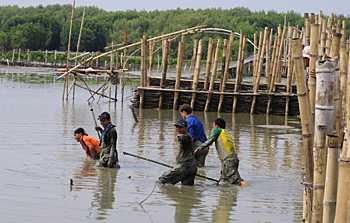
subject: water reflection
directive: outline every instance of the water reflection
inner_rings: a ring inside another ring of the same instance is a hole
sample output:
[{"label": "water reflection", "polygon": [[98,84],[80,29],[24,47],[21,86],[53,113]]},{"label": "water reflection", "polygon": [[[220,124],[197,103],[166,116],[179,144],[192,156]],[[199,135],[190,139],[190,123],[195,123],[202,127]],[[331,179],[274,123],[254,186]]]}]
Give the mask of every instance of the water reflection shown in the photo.
[{"label": "water reflection", "polygon": [[213,212],[213,222],[229,222],[230,218],[233,214],[232,212],[237,205],[237,194],[239,187],[231,185],[225,185],[220,187],[219,196],[217,203]]},{"label": "water reflection", "polygon": [[115,190],[116,182],[117,178],[118,168],[99,168],[95,166],[96,161],[84,160],[81,165],[76,171],[73,178],[73,185],[71,185],[71,191],[79,191],[90,190],[94,191],[92,195],[91,205],[90,212],[89,216],[93,215],[97,209],[97,213],[96,220],[102,220],[106,219],[106,214],[108,209],[113,209],[113,205],[115,201]]},{"label": "water reflection", "polygon": [[183,186],[179,187],[171,185],[159,185],[160,190],[166,197],[171,199],[171,200],[175,202],[171,205],[175,207],[174,222],[179,223],[184,223],[191,222],[191,216],[193,216],[193,213],[192,213],[195,208],[199,206],[201,199],[202,195],[200,190],[197,187],[193,186]]}]

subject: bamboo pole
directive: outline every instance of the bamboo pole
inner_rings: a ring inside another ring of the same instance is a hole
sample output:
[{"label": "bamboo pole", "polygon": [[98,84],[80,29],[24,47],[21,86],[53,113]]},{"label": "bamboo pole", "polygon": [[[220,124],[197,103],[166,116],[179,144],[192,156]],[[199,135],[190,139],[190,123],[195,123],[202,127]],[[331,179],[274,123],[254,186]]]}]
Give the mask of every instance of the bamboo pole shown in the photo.
[{"label": "bamboo pole", "polygon": [[[142,39],[141,40],[141,87],[145,87],[146,85],[146,77],[147,73],[145,75],[145,72],[147,72],[147,68],[146,69],[147,63],[147,36],[144,35]],[[144,91],[145,90],[141,89],[140,96],[140,109],[143,108],[144,98]]]},{"label": "bamboo pole", "polygon": [[225,66],[226,60],[228,40],[226,39],[224,39],[223,53],[222,60],[221,72],[220,79],[220,83],[219,90],[221,91],[223,83],[224,75]]},{"label": "bamboo pole", "polygon": [[[241,84],[243,80],[243,71],[244,61],[245,53],[246,43],[247,39],[245,35],[243,35],[243,40],[241,53],[240,66],[238,74],[239,74],[239,78],[238,82],[236,82],[234,91],[235,93],[239,92],[241,88]],[[236,95],[234,97],[233,104],[232,113],[236,113],[238,99]]]},{"label": "bamboo pole", "polygon": [[[257,55],[258,57],[257,53],[257,49],[258,48],[254,47],[253,62],[253,77],[254,79],[255,70],[256,72],[257,60]],[[256,47],[258,43],[257,40],[257,33],[254,33],[254,44]],[[253,82],[254,84],[254,80],[253,78]]]},{"label": "bamboo pole", "polygon": [[[299,37],[292,40],[292,55],[294,62],[295,70],[296,74],[297,88],[299,104],[300,115],[302,127],[303,143],[305,154],[305,185],[312,185],[313,179],[313,134],[312,119],[308,91],[304,74],[304,68],[302,57],[302,48]],[[309,218],[312,218],[312,192],[310,188],[306,187],[307,192],[308,214]],[[312,219],[309,221],[312,222]]]},{"label": "bamboo pole", "polygon": [[[234,92],[238,92],[239,88],[238,84],[240,79],[241,61],[242,53],[243,43],[244,35],[243,30],[240,30],[240,36],[239,47],[237,61],[236,74],[236,78]],[[235,113],[237,104],[237,98],[235,95],[233,102],[233,106],[232,113]]]},{"label": "bamboo pole", "polygon": [[[282,34],[281,39],[280,45],[279,47],[277,61],[276,74],[275,78],[277,78],[279,84],[280,82],[281,84],[281,70],[282,56],[282,52],[284,44],[283,45],[284,41],[287,28],[287,27],[288,26],[284,25]],[[273,90],[274,92],[275,90],[275,85]],[[274,84],[276,81],[275,79],[275,81]]]},{"label": "bamboo pole", "polygon": [[259,65],[259,61],[261,56],[262,47],[263,43],[263,35],[264,37],[263,33],[265,32],[261,31],[260,34],[259,39],[259,43],[257,56],[256,61],[256,66],[255,68],[257,69],[254,69],[253,78],[253,83],[256,83],[257,74],[259,67],[258,69]]},{"label": "bamboo pole", "polygon": [[196,56],[197,50],[198,40],[196,39],[194,39],[193,51],[192,60],[191,58],[191,63],[190,72],[194,69],[196,60]]},{"label": "bamboo pole", "polygon": [[[276,49],[278,40],[278,31],[275,35],[274,41],[273,48],[271,55],[271,57],[270,70],[268,74],[269,78],[266,80],[268,80],[267,85],[268,83],[268,89],[270,89],[271,82],[272,76],[272,72],[274,64],[275,58]],[[278,30],[280,30],[279,28]]]},{"label": "bamboo pole", "polygon": [[220,54],[220,49],[222,44],[222,40],[220,38],[217,43],[216,49],[214,62],[211,75],[210,83],[209,88],[209,92],[208,94],[206,103],[204,111],[207,112],[209,111],[209,106],[211,99],[212,95],[211,91],[212,93],[214,90],[214,86],[215,78],[217,70]]},{"label": "bamboo pole", "polygon": [[310,20],[309,18],[305,18],[305,46],[310,46],[310,39],[311,27]]},{"label": "bamboo pole", "polygon": [[[160,83],[160,87],[163,88],[167,87],[166,86],[166,78],[168,66],[168,61],[169,47],[169,43],[168,39],[164,39],[162,42],[162,75]],[[159,109],[162,109],[163,107],[163,101],[164,95],[161,91],[159,99]],[[178,64],[179,62],[179,57],[178,59]],[[176,84],[175,85],[176,87]]]},{"label": "bamboo pole", "polygon": [[340,42],[341,34],[339,33],[334,33],[332,38],[332,42],[330,55],[335,64],[335,73],[334,78],[335,78],[334,82],[335,84],[333,89],[334,97],[334,102],[335,110],[333,114],[333,117],[332,122],[333,120],[332,134],[340,136],[338,130],[339,132],[340,120],[341,108],[338,106],[341,106],[341,102],[339,102],[340,83],[339,82],[339,62]]},{"label": "bamboo pole", "polygon": [[[201,64],[202,55],[203,49],[203,41],[202,39],[199,41],[197,55],[196,59],[196,63],[194,72],[192,88],[195,92],[197,89],[199,79]],[[192,93],[192,97],[191,104],[192,110],[194,110],[194,108],[196,97],[196,92]]]},{"label": "bamboo pole", "polygon": [[348,52],[346,48],[346,22],[347,21],[343,20],[343,25],[341,41],[340,50],[340,92],[341,96],[340,98],[342,110],[342,115],[343,119],[345,119],[347,114],[346,111],[346,89],[347,85],[348,65],[348,56],[347,54]]},{"label": "bamboo pole", "polygon": [[266,81],[268,84],[270,79],[271,65],[271,48],[273,33],[273,28],[271,28],[269,40],[266,48],[266,64],[265,71]]},{"label": "bamboo pole", "polygon": [[[75,7],[75,0],[74,0],[72,9],[71,18],[70,27],[68,43],[67,52],[67,58],[66,71],[70,70],[69,69],[69,65],[70,51],[71,36],[72,30],[72,26],[74,13]],[[65,77],[63,89],[63,93],[62,100],[64,100],[65,91],[66,93],[67,91],[66,101],[68,98],[68,77],[66,74]]]},{"label": "bamboo pole", "polygon": [[[113,62],[114,60],[113,55],[115,54],[111,54],[110,59],[110,66],[109,75],[112,77],[113,75]],[[111,90],[112,86],[110,85],[112,85],[111,81],[112,83],[112,78],[111,79],[110,77],[109,86],[109,104],[111,100]],[[112,40],[111,46],[113,50],[114,45]],[[116,84],[117,86],[117,83]]]},{"label": "bamboo pole", "polygon": [[[207,59],[206,64],[206,71],[204,81],[204,89],[206,90],[208,89],[209,81],[210,72],[212,63],[213,52],[215,44],[215,40],[211,39],[213,38],[209,38],[208,45]],[[214,44],[213,42],[214,41]]]},{"label": "bamboo pole", "polygon": [[153,67],[154,60],[154,56],[156,45],[156,41],[153,40],[150,44],[149,47],[149,52],[150,50],[149,55],[150,55],[149,58],[150,56],[149,61],[149,71],[151,71]]},{"label": "bamboo pole", "polygon": [[[286,93],[290,94],[289,93],[291,92],[292,72],[292,62],[291,53],[293,28],[290,26],[288,26],[288,51],[287,58],[288,56],[287,67],[287,88]],[[286,105],[285,112],[285,116],[288,116],[289,112],[289,107],[290,97],[288,96],[286,98]]]},{"label": "bamboo pole", "polygon": [[[184,34],[181,38],[181,40],[179,43],[178,53],[177,68],[176,74],[175,89],[176,90],[180,89],[181,78],[183,63],[184,59],[185,43],[185,36]],[[178,106],[178,104],[179,92],[175,92],[174,95],[174,97],[173,110],[177,110]],[[169,50],[169,47],[168,48]]]},{"label": "bamboo pole", "polygon": [[313,69],[316,69],[316,62],[318,59],[318,54],[319,30],[319,25],[317,24],[312,24],[311,26],[310,45],[310,51],[309,70],[309,74],[308,81],[310,101],[311,111],[313,119],[313,123],[315,123],[315,107],[316,87],[316,78],[311,76],[310,73]]},{"label": "bamboo pole", "polygon": [[323,218],[323,222],[334,222],[335,217],[336,197],[337,190],[338,172],[338,167],[337,162],[339,154],[338,155],[339,145],[339,137],[337,136],[331,135],[327,135],[328,147],[327,158],[326,179],[325,183],[324,200]]},{"label": "bamboo pole", "polygon": [[[258,93],[259,89],[261,75],[263,66],[265,51],[266,47],[266,43],[268,35],[268,27],[265,27],[265,31],[260,33],[261,36],[263,36],[263,44],[261,50],[260,56],[257,69],[257,76],[254,85],[254,93]],[[253,100],[252,101],[250,114],[254,114],[255,110],[256,101],[257,97],[255,96],[253,96]]]},{"label": "bamboo pole", "polygon": [[[228,74],[230,63],[231,56],[233,44],[234,37],[234,33],[235,32],[231,31],[229,43],[227,50],[227,56],[225,64],[225,68],[223,80],[222,85],[221,92],[225,92],[226,88],[226,83],[228,78]],[[221,112],[222,108],[222,104],[224,99],[224,95],[223,94],[221,95],[220,96],[218,108],[218,112]]]},{"label": "bamboo pole", "polygon": [[319,54],[320,58],[319,59],[323,58],[324,57],[326,52],[326,48],[327,36],[328,36],[326,30],[326,20],[324,19],[322,19],[321,35],[320,40],[320,50]]},{"label": "bamboo pole", "polygon": [[317,142],[315,151],[314,168],[313,191],[313,197],[312,220],[314,222],[322,222],[323,212],[323,201],[324,195],[325,177],[326,165],[325,167],[326,161],[326,138],[327,126],[318,125],[316,130],[316,140]]}]

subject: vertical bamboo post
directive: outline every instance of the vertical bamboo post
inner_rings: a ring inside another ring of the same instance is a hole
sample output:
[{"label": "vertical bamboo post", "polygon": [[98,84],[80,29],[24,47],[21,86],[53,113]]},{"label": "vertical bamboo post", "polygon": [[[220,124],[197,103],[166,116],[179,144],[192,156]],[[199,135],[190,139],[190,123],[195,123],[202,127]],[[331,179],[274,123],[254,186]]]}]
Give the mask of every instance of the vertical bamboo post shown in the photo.
[{"label": "vertical bamboo post", "polygon": [[[236,79],[236,82],[234,91],[235,93],[239,91],[241,88],[241,83],[243,79],[243,71],[244,61],[245,53],[246,43],[247,39],[245,35],[243,35],[243,40],[241,52],[240,65],[238,72],[238,74],[239,80]],[[237,106],[238,100],[237,95],[234,95],[233,105],[232,112],[232,113],[236,113]]]},{"label": "vertical bamboo post", "polygon": [[292,74],[292,60],[291,56],[292,38],[292,34],[293,30],[292,26],[288,26],[288,32],[287,36],[288,44],[288,50],[287,59],[288,57],[287,64],[287,87],[286,94],[287,92],[286,99],[285,116],[288,116],[289,114],[289,105],[290,99],[289,95],[291,92]]},{"label": "vertical bamboo post", "polygon": [[[316,62],[318,59],[318,51],[319,33],[318,35],[319,29],[319,25],[317,24],[312,24],[311,26],[310,45],[310,53],[309,68],[309,72],[314,69],[316,69]],[[310,92],[309,91],[310,101],[311,111],[313,119],[313,124],[315,121],[315,107],[316,87],[316,78],[309,75],[308,80],[308,84]]]},{"label": "vertical bamboo post", "polygon": [[[71,39],[72,27],[74,14],[75,6],[75,0],[74,0],[72,8],[71,18],[70,25],[69,37],[68,41],[67,54],[67,58],[66,71],[70,70],[69,69],[70,50]],[[63,89],[63,93],[62,100],[64,100],[64,96],[66,91],[67,93],[66,100],[68,100],[68,74],[66,75],[65,76]]]},{"label": "vertical bamboo post", "polygon": [[313,191],[313,198],[312,219],[313,222],[322,222],[323,212],[324,184],[325,186],[326,156],[326,138],[327,126],[318,125],[316,131],[316,136],[317,140],[315,152],[314,167]]},{"label": "vertical bamboo post", "polygon": [[27,61],[28,65],[30,61],[30,51],[31,50],[27,49]]},{"label": "vertical bamboo post", "polygon": [[[195,91],[197,91],[197,89],[199,78],[201,63],[203,48],[203,41],[202,39],[199,41],[197,55],[196,59],[196,63],[194,73],[192,86],[192,90]],[[192,110],[194,110],[194,108],[196,97],[196,93],[194,92],[192,93],[192,97],[191,104]]]},{"label": "vertical bamboo post", "polygon": [[207,90],[208,90],[209,80],[210,72],[212,63],[213,51],[215,44],[215,39],[213,44],[213,38],[209,38],[208,45],[207,59],[206,64],[206,71],[204,81],[204,89]]},{"label": "vertical bamboo post", "polygon": [[156,42],[154,39],[150,44],[149,48],[150,50],[150,54],[149,67],[149,71],[151,71],[153,67],[154,59],[154,55],[155,51],[154,53],[156,46]]},{"label": "vertical bamboo post", "polygon": [[309,15],[308,13],[304,13],[304,19],[305,35],[305,46],[310,46],[310,22]]},{"label": "vertical bamboo post", "polygon": [[340,50],[340,92],[341,96],[340,98],[342,110],[342,116],[344,120],[346,117],[346,89],[347,85],[348,65],[348,56],[347,54],[348,52],[346,48],[346,23],[344,19],[343,21],[343,25],[341,41]]},{"label": "vertical bamboo post", "polygon": [[[110,68],[109,73],[110,77],[113,76],[114,72],[113,74],[113,62],[114,60],[113,55],[115,54],[111,53],[110,56]],[[112,78],[110,78],[109,83],[109,104],[111,100],[111,92]],[[113,51],[114,45],[112,40],[111,45],[111,51]],[[116,84],[117,86],[117,83]]]},{"label": "vertical bamboo post", "polygon": [[219,90],[221,91],[223,83],[224,74],[226,59],[227,51],[227,47],[228,43],[227,39],[224,39],[223,53],[222,60],[221,72],[220,79],[220,83]]},{"label": "vertical bamboo post", "polygon": [[[228,74],[230,63],[230,62],[232,51],[234,36],[234,31],[231,31],[229,43],[227,50],[225,65],[225,69],[224,74],[222,85],[221,92],[224,93],[226,89],[226,83],[228,78]],[[218,108],[218,112],[221,112],[222,108],[222,104],[224,99],[224,94],[220,94],[220,96]]]},{"label": "vertical bamboo post", "polygon": [[12,58],[11,62],[14,63],[15,53],[15,51],[17,50],[13,49]]},{"label": "vertical bamboo post", "polygon": [[216,49],[214,62],[211,75],[210,83],[209,87],[209,91],[205,107],[204,111],[207,112],[209,111],[209,105],[211,100],[212,94],[212,93],[214,90],[215,77],[216,75],[218,65],[220,54],[220,50],[222,42],[222,41],[220,38],[217,43]]},{"label": "vertical bamboo post", "polygon": [[326,41],[325,52],[324,56],[330,56],[331,45],[332,39],[332,27],[331,29],[332,24],[330,19],[328,19],[328,23],[326,28],[326,32],[327,36]]},{"label": "vertical bamboo post", "polygon": [[[239,47],[237,61],[236,74],[236,78],[234,91],[235,93],[238,92],[239,88],[238,84],[240,79],[241,61],[242,53],[243,43],[244,35],[243,30],[240,30],[240,36]],[[232,113],[235,113],[236,108],[237,104],[237,97],[238,96],[234,95],[233,106]]]},{"label": "vertical bamboo post", "polygon": [[[175,91],[180,89],[181,78],[183,63],[184,59],[185,43],[185,35],[182,35],[181,40],[179,43],[178,52],[177,69],[176,73],[175,90],[174,97],[173,110],[177,110],[178,106],[178,104],[179,92]],[[168,48],[169,50],[169,47]]]},{"label": "vertical bamboo post", "polygon": [[[268,34],[268,27],[265,27],[265,31],[260,33],[261,36],[263,36],[263,44],[261,50],[260,57],[258,62],[257,73],[256,79],[254,85],[254,93],[256,93],[257,94],[259,90],[260,80],[263,66],[265,51],[266,47],[266,43]],[[250,114],[254,114],[257,97],[255,94],[252,101]]]},{"label": "vertical bamboo post", "polygon": [[[287,27],[288,26],[284,25],[282,34],[281,38],[280,42],[281,40],[278,52],[276,72],[276,77],[278,81],[278,83],[281,83],[281,74],[282,76],[281,70],[282,56],[282,52],[284,44],[283,45],[284,41],[287,28]],[[275,90],[275,85],[273,90],[274,92]],[[275,81],[276,83],[276,80]]]},{"label": "vertical bamboo post", "polygon": [[257,44],[258,44],[257,41],[257,33],[254,33],[254,47],[253,62],[253,76],[254,78],[254,74],[256,70],[257,60],[257,55],[258,57],[257,52],[258,47]]},{"label": "vertical bamboo post", "polygon": [[[269,76],[267,80],[268,81],[267,84],[268,88],[266,89],[270,89],[270,87],[272,80],[271,81],[272,77],[272,72],[274,64],[275,59],[275,55],[278,39],[278,33],[276,33],[274,40],[273,49],[271,55],[270,72],[269,70],[268,76]],[[278,30],[280,30],[279,28]]]},{"label": "vertical bamboo post", "polygon": [[340,125],[340,120],[341,108],[338,106],[341,106],[341,103],[339,103],[339,94],[340,90],[339,75],[339,62],[340,42],[341,34],[339,33],[334,33],[332,38],[332,42],[330,55],[336,65],[335,68],[335,73],[334,77],[335,77],[334,83],[335,83],[333,90],[334,96],[334,102],[335,110],[333,116],[333,125],[332,129],[333,133],[332,134],[340,136],[338,132]]},{"label": "vertical bamboo post", "polygon": [[265,32],[261,31],[260,34],[259,39],[258,54],[257,52],[256,64],[253,75],[253,83],[257,82],[256,81],[258,68],[259,66],[259,60],[261,56],[261,53],[263,41],[263,33]]},{"label": "vertical bamboo post", "polygon": [[[312,119],[308,91],[304,74],[304,68],[302,56],[302,48],[299,37],[292,40],[292,54],[294,62],[296,76],[298,97],[301,122],[302,125],[303,145],[305,153],[305,185],[312,185],[313,179],[313,132]],[[312,218],[312,192],[310,188],[306,187],[307,192],[308,214],[309,218]]]},{"label": "vertical bamboo post", "polygon": [[[145,81],[146,83],[144,72],[145,68],[145,64],[146,51],[145,53],[146,47],[144,46],[148,44],[147,43],[145,40],[144,35],[143,38],[141,40],[141,83],[140,83],[142,88],[145,87]],[[145,90],[141,89],[140,94],[140,109],[144,108],[143,107],[144,101],[144,91]]]},{"label": "vertical bamboo post", "polygon": [[324,56],[326,52],[326,48],[327,36],[328,36],[326,30],[326,20],[324,19],[322,19],[321,35],[320,40],[320,49],[319,56],[320,54],[320,59]]},{"label": "vertical bamboo post", "polygon": [[[169,46],[169,42],[167,39],[163,39],[162,42],[162,75],[160,83],[160,87],[163,88],[167,87],[166,86],[166,78],[168,66],[168,62]],[[161,109],[163,108],[163,104],[164,92],[161,91],[160,93],[159,102],[159,109]]]},{"label": "vertical bamboo post", "polygon": [[44,64],[47,65],[48,54],[48,50],[45,50],[45,60]]},{"label": "vertical bamboo post", "polygon": [[266,81],[268,84],[268,86],[270,81],[271,64],[271,48],[273,33],[273,28],[271,28],[269,40],[266,48],[266,64],[265,71]]},{"label": "vertical bamboo post", "polygon": [[21,49],[19,48],[18,56],[18,60],[20,63],[20,59],[21,57],[20,58],[21,53]]},{"label": "vertical bamboo post", "polygon": [[191,58],[191,63],[190,72],[194,69],[196,60],[197,46],[198,42],[197,44],[198,40],[196,39],[194,39],[193,51],[192,60]]},{"label": "vertical bamboo post", "polygon": [[323,222],[334,222],[335,217],[336,197],[337,190],[338,172],[338,167],[337,162],[339,154],[338,155],[339,145],[339,140],[338,136],[332,135],[327,135],[328,146],[327,159],[326,176],[324,196]]}]

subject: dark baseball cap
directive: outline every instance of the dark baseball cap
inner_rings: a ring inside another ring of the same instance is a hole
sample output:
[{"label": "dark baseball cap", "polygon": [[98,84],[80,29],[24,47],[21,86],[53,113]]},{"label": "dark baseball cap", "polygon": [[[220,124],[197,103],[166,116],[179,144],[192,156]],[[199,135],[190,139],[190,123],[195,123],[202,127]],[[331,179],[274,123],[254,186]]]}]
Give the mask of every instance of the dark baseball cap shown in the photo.
[{"label": "dark baseball cap", "polygon": [[98,117],[99,120],[106,120],[110,119],[110,114],[107,112],[102,112]]},{"label": "dark baseball cap", "polygon": [[173,126],[187,127],[187,121],[184,120],[184,119],[181,119],[177,120],[176,124]]}]

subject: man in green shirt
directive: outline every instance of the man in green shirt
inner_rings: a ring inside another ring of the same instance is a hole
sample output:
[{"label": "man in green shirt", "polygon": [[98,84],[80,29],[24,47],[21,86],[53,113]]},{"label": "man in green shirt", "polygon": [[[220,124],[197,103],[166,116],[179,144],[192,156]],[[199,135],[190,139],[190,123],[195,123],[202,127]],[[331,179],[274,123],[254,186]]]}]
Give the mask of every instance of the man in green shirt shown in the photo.
[{"label": "man in green shirt", "polygon": [[238,173],[239,160],[236,154],[234,149],[232,136],[225,130],[226,123],[223,119],[219,118],[214,121],[213,126],[213,130],[209,138],[194,151],[194,155],[203,149],[209,146],[215,141],[215,146],[222,164],[222,169],[221,171],[222,179],[229,181],[232,184],[237,184],[242,186],[246,186],[249,184],[241,178],[239,172]]}]

